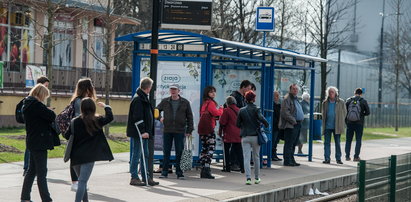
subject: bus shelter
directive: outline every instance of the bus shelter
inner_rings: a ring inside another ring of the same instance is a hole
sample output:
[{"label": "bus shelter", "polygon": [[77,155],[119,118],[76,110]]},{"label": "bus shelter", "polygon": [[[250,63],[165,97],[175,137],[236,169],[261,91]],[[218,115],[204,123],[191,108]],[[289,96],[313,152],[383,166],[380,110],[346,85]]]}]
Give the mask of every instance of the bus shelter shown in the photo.
[{"label": "bus shelter", "polygon": [[[168,88],[170,84],[177,83],[181,86],[181,95],[190,101],[194,116],[194,125],[196,129],[198,122],[203,90],[208,85],[220,86],[217,89],[217,94],[222,96],[216,101],[223,105],[224,99],[234,90],[238,90],[241,80],[252,78],[257,85],[257,104],[262,110],[263,114],[270,123],[270,127],[266,129],[268,133],[269,142],[261,148],[261,156],[267,160],[267,166],[271,167],[272,143],[271,133],[273,113],[273,97],[275,74],[275,69],[307,70],[311,72],[310,83],[310,112],[308,154],[302,155],[308,157],[308,161],[312,161],[313,122],[315,71],[314,66],[316,62],[327,62],[327,60],[288,50],[265,47],[239,42],[230,41],[195,33],[173,30],[160,30],[158,40],[159,44],[158,67],[157,84],[156,100],[157,104],[164,98],[169,96]],[[134,95],[139,85],[140,78],[149,75],[150,57],[151,31],[144,31],[123,36],[116,38],[116,41],[126,41],[133,42],[132,61],[132,95]],[[162,131],[161,122],[156,122],[155,159],[162,159]],[[199,159],[201,147],[198,135],[195,130],[193,134],[193,157],[194,161]],[[227,75],[227,71],[222,70],[233,70],[231,74]],[[227,83],[227,79],[235,82]],[[217,151],[217,160],[220,152]]]}]

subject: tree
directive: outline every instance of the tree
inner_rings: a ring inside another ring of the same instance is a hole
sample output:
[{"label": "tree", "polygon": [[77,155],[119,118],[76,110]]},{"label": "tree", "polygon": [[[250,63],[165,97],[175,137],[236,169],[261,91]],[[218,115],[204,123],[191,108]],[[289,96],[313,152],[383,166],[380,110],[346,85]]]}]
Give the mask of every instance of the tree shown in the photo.
[{"label": "tree", "polygon": [[[332,0],[317,0],[313,1],[307,1],[310,10],[309,15],[309,32],[315,44],[319,47],[320,57],[325,58],[326,60],[329,51],[343,45],[349,36],[348,33],[352,31],[355,25],[349,20],[344,20],[350,10],[357,2],[356,0],[348,0],[344,1]],[[327,87],[327,76],[330,71],[327,67],[327,63],[321,63],[320,71],[321,77],[321,100],[324,100],[325,96],[325,91]]]},{"label": "tree", "polygon": [[[52,61],[53,57],[53,48],[64,39],[59,39],[57,40],[52,37],[56,31],[54,26],[56,17],[58,12],[63,8],[65,8],[66,2],[68,0],[61,0],[57,1],[49,0],[30,0],[26,3],[37,12],[44,13],[46,23],[43,21],[39,21],[35,18],[31,16],[31,12],[27,15],[30,19],[30,22],[34,23],[34,29],[36,33],[34,40],[39,41],[36,45],[40,47],[45,51],[46,59],[47,75],[51,78],[53,74],[53,65]],[[53,88],[53,82],[50,82],[48,87],[51,92]],[[47,100],[47,106],[50,106],[51,102],[50,96]]]},{"label": "tree", "polygon": [[[87,48],[87,51],[92,55],[95,60],[103,65],[105,69],[105,82],[104,86],[105,98],[105,104],[109,105],[110,101],[110,93],[112,77],[112,73],[114,69],[113,65],[114,63],[114,58],[127,47],[121,45],[115,46],[114,41],[115,34],[119,24],[124,17],[114,14],[124,5],[115,3],[111,0],[97,0],[97,6],[105,11],[96,17],[97,19],[101,20],[101,24],[104,29],[102,33],[93,33],[92,36],[94,36],[94,44],[98,38],[102,38],[103,46],[103,50],[104,54],[102,56],[91,44],[91,48]],[[105,134],[109,136],[109,128],[107,125],[105,128]],[[137,24],[137,22],[134,23]]]},{"label": "tree", "polygon": [[386,82],[388,87],[395,91],[395,112],[396,116],[395,121],[395,130],[398,131],[399,123],[399,99],[403,97],[407,94],[400,95],[399,92],[400,89],[405,89],[408,95],[407,97],[411,99],[411,37],[411,24],[411,16],[407,13],[402,13],[402,10],[408,10],[404,8],[405,0],[392,0],[390,4],[394,11],[395,9],[395,17],[394,21],[395,26],[392,26],[389,31],[384,33],[384,38],[385,50],[384,52],[385,56],[384,60],[388,61],[389,65],[387,69],[386,78]]}]

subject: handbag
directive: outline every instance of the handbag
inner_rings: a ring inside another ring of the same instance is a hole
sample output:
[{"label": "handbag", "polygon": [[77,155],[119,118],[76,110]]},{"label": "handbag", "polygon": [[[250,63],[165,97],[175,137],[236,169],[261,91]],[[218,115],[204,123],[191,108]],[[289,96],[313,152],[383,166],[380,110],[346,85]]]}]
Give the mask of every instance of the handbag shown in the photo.
[{"label": "handbag", "polygon": [[63,160],[65,161],[63,162],[67,162],[70,158],[73,144],[74,138],[74,120],[76,119],[72,119],[71,122],[70,126],[71,134],[68,141],[65,151]]},{"label": "handbag", "polygon": [[190,170],[191,170],[192,166],[193,159],[192,156],[192,150],[191,148],[192,144],[192,140],[191,136],[185,138],[185,147],[182,153],[180,161],[180,169],[184,172]]},{"label": "handbag", "polygon": [[213,124],[211,123],[215,120],[208,110],[208,107],[209,103],[207,103],[206,110],[201,114],[200,119],[198,126],[198,133],[201,135],[206,135],[210,134],[214,132]]},{"label": "handbag", "polygon": [[[262,126],[256,126],[257,130],[258,142],[259,145],[266,144],[268,142],[268,138]],[[247,109],[243,109],[246,111],[249,121],[255,126],[254,122],[253,122],[249,113]]]}]

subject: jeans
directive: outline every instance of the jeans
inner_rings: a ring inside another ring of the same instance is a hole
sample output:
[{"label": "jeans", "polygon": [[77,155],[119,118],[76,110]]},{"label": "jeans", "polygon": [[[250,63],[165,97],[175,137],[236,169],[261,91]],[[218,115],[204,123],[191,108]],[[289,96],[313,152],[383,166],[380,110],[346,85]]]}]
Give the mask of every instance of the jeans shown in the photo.
[{"label": "jeans", "polygon": [[243,157],[242,147],[241,143],[224,143],[224,152],[225,160],[224,165],[225,163],[226,170],[231,170],[231,166],[235,164],[236,162],[240,166],[241,170],[244,170],[244,166]]},{"label": "jeans", "polygon": [[350,156],[351,144],[353,139],[354,133],[355,131],[356,142],[354,158],[359,158],[361,148],[363,132],[363,127],[365,127],[361,124],[356,123],[352,124],[353,123],[347,123],[346,142],[345,148],[346,158],[349,158]]},{"label": "jeans", "polygon": [[242,138],[242,145],[244,160],[244,166],[247,180],[251,178],[251,168],[250,163],[251,157],[251,153],[252,151],[254,166],[254,174],[256,179],[259,178],[260,166],[260,160],[259,156],[260,152],[260,146],[258,143],[258,137],[256,136],[246,136]]},{"label": "jeans", "polygon": [[183,174],[183,173],[180,167],[180,163],[182,152],[184,148],[184,134],[180,133],[164,133],[163,138],[163,156],[164,154],[163,167],[162,173],[163,177],[168,175],[168,170],[170,162],[170,156],[172,147],[173,139],[174,139],[175,148],[176,162],[175,166],[176,168],[176,172],[177,176],[179,176]]},{"label": "jeans", "polygon": [[24,161],[23,168],[26,172],[27,168],[28,170],[30,158],[30,153],[28,149],[26,147],[24,155]]},{"label": "jeans", "polygon": [[[132,137],[131,140],[133,142],[131,162],[130,165],[130,169],[131,177],[134,178],[139,179],[138,172],[138,166],[141,160],[141,162],[143,162],[143,158],[142,153],[140,141],[139,137]],[[148,148],[148,139],[142,139],[143,141],[143,149],[145,157],[145,162],[147,168],[148,166],[148,159],[149,155]],[[141,165],[141,173],[143,181],[145,180],[145,176],[144,173],[146,172],[142,163]],[[146,176],[150,176],[148,171]]]},{"label": "jeans", "polygon": [[335,157],[337,161],[341,160],[341,150],[340,141],[341,135],[339,134],[335,134],[335,130],[333,129],[325,129],[324,136],[324,157],[326,161],[330,161],[331,149],[331,134],[335,135],[334,136],[335,146],[336,152]]},{"label": "jeans", "polygon": [[276,156],[277,154],[277,146],[280,140],[279,135],[279,130],[273,130],[272,137],[272,156]]},{"label": "jeans", "polygon": [[50,194],[48,189],[46,175],[47,177],[47,150],[44,150],[40,151],[30,151],[30,161],[28,171],[24,178],[24,179],[21,196],[21,200],[31,200],[30,195],[33,183],[36,176],[37,176],[37,183],[40,194],[40,196],[43,202],[47,202],[52,201]]},{"label": "jeans", "polygon": [[284,131],[284,137],[285,141],[284,148],[284,164],[287,165],[295,162],[294,156],[295,150],[295,146],[297,146],[299,138],[301,123],[296,123],[298,124],[294,125],[294,128],[286,128]]},{"label": "jeans", "polygon": [[90,163],[86,163],[78,165],[73,166],[74,171],[75,169],[76,174],[78,177],[78,188],[76,192],[75,202],[81,202],[83,199],[83,202],[88,202],[87,183],[89,179],[93,169],[94,165],[95,162],[88,162]]}]

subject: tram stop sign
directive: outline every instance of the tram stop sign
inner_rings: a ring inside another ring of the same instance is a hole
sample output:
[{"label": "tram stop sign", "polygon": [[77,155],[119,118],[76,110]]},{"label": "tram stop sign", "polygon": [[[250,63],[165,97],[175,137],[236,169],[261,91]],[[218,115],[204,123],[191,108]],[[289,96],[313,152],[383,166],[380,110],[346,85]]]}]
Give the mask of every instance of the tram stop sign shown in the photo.
[{"label": "tram stop sign", "polygon": [[257,7],[256,26],[256,31],[274,31],[275,26],[274,15],[274,8],[272,7]]}]

